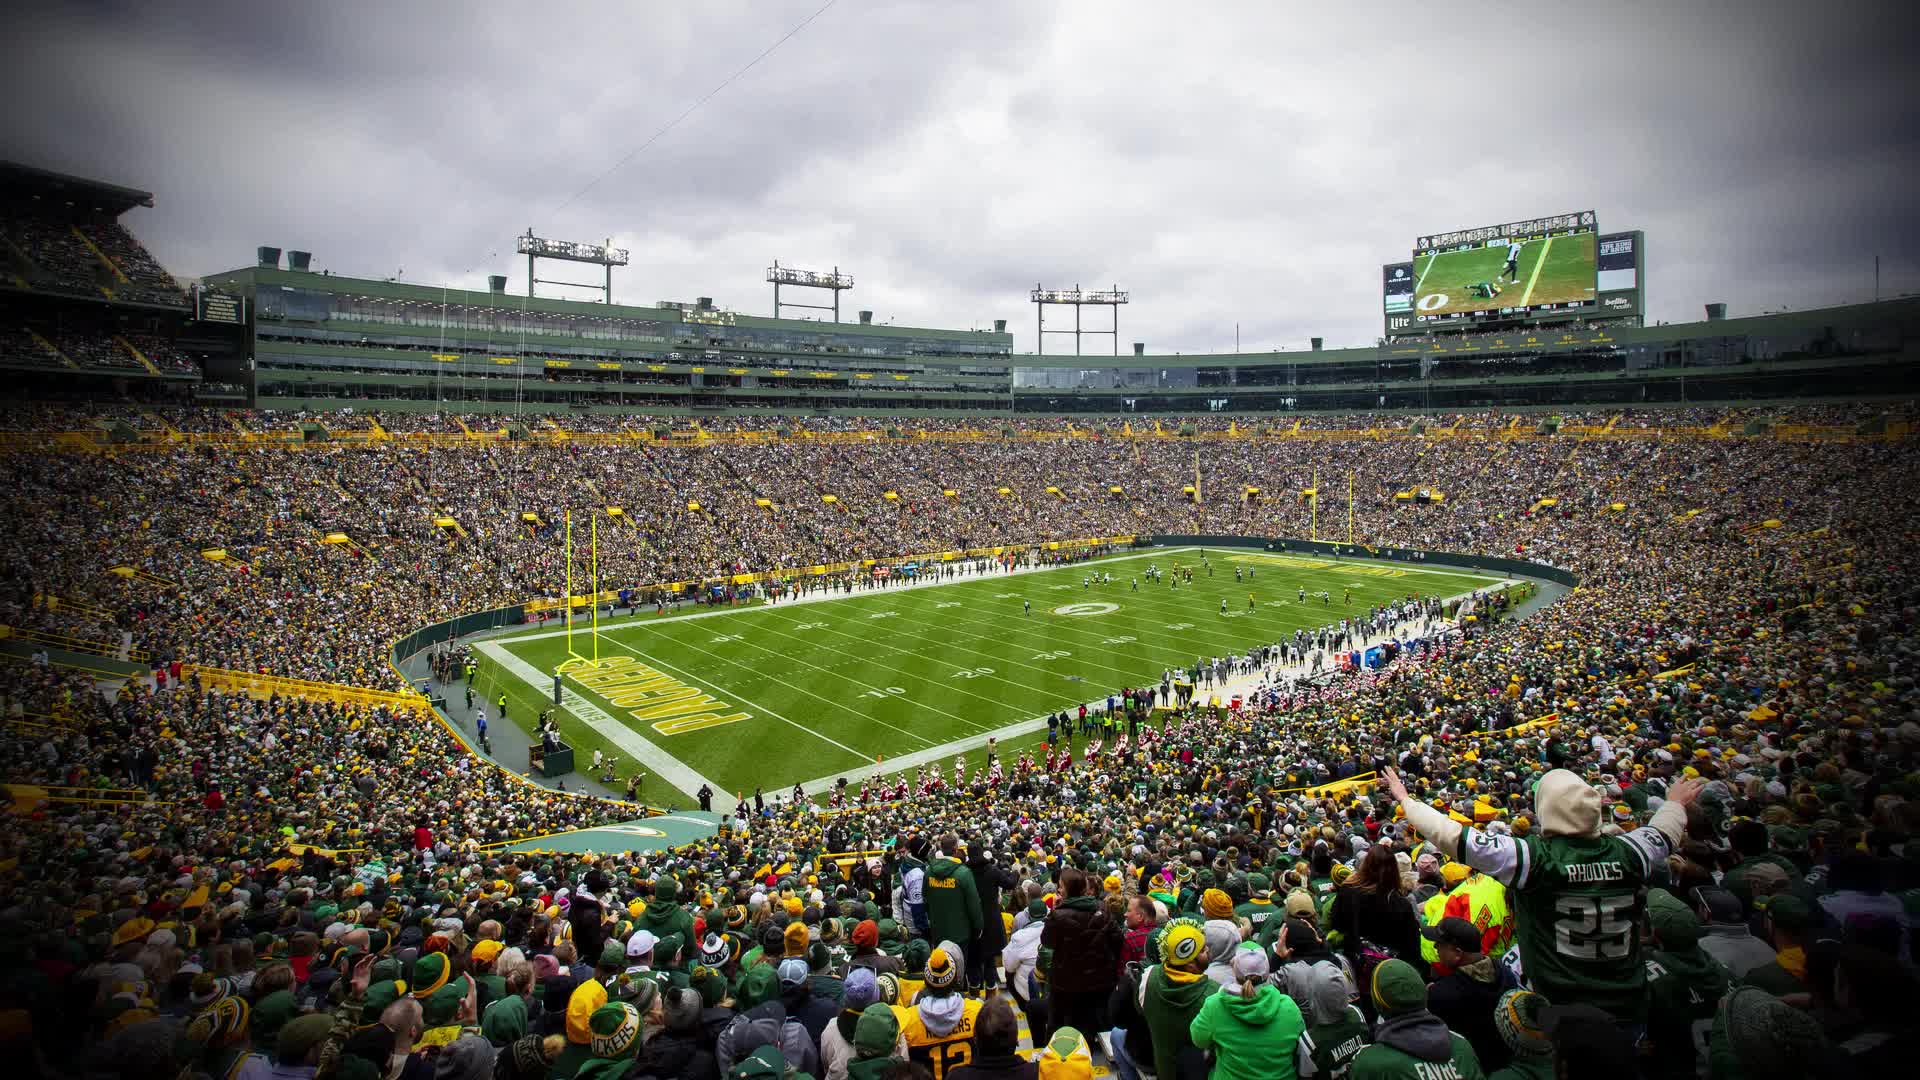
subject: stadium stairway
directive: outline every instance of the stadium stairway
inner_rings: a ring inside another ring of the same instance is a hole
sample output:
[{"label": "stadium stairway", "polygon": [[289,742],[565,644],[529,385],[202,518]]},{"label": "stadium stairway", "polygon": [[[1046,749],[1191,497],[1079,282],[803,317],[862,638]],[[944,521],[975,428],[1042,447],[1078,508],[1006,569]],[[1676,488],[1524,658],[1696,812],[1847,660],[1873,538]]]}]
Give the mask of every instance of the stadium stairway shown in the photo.
[{"label": "stadium stairway", "polygon": [[78,370],[80,365],[56,346],[49,340],[37,332],[29,328],[27,332],[33,340],[51,355],[56,358],[67,368]]},{"label": "stadium stairway", "polygon": [[129,354],[144,368],[151,374],[158,375],[163,374],[145,353],[122,335],[117,334],[111,339]]},{"label": "stadium stairway", "polygon": [[71,232],[112,274],[119,286],[131,285],[131,279],[78,225],[69,225]]}]

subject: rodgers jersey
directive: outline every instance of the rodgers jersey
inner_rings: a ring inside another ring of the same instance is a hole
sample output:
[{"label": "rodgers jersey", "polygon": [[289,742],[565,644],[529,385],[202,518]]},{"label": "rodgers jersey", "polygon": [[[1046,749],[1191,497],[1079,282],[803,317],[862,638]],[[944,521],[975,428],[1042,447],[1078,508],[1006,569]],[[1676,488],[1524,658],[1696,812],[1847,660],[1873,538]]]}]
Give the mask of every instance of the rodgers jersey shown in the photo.
[{"label": "rodgers jersey", "polygon": [[936,1035],[927,1028],[918,1008],[892,1007],[908,1048],[910,1061],[928,1067],[935,1080],[943,1080],[952,1070],[971,1062],[972,1042],[982,1001],[962,998],[964,1012],[952,1029],[943,1035]]}]

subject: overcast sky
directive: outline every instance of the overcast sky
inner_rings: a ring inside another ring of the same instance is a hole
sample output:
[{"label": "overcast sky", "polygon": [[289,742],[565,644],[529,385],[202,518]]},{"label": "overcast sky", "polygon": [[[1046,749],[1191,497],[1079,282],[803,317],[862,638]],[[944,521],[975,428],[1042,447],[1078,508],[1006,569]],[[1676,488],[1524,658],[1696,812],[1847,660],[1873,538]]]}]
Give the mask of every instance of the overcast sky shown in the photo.
[{"label": "overcast sky", "polygon": [[1033,284],[1125,287],[1121,350],[1198,351],[1244,349],[1368,343],[1380,333],[1380,264],[1407,258],[1416,234],[1593,208],[1603,229],[1646,229],[1651,320],[1692,321],[1715,299],[1739,313],[1868,299],[1878,251],[1886,291],[1920,291],[1920,102],[1914,71],[1920,43],[1908,4],[1758,0],[1394,5],[840,0],[670,132],[636,154],[654,133],[815,12],[825,0],[675,4],[202,2],[9,5],[0,156],[154,191],[156,206],[126,220],[168,268],[187,277],[249,265],[256,244],[305,249],[336,274],[476,286],[502,271],[524,289],[524,262],[509,253],[519,232],[628,246],[633,266],[616,274],[616,299],[633,304],[708,295],[735,311],[770,314],[767,264],[849,271],[858,281],[844,305],[902,324],[967,328],[1007,317],[1021,352],[1034,345]]}]

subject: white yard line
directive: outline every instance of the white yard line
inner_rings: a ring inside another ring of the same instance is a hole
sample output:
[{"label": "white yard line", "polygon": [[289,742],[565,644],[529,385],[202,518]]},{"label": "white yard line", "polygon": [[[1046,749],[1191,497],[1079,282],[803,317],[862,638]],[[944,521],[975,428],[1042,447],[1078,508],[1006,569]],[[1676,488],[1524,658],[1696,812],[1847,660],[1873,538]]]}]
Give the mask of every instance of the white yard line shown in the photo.
[{"label": "white yard line", "polygon": [[[563,702],[598,733],[689,795],[705,785],[720,793],[729,789],[703,776],[567,686],[563,688]],[[1106,558],[1068,566],[1041,566],[948,580],[932,579],[882,590],[819,594],[771,605],[723,609],[656,618],[634,625],[655,626],[665,622],[784,609],[796,604],[870,598],[902,589],[932,588],[1116,562],[1163,558],[1200,549],[1180,547]],[[883,766],[844,771],[801,783],[808,795],[829,792],[841,777],[855,781],[947,760],[956,754],[985,747],[990,739],[1012,739],[1046,728],[1044,715],[889,758]],[[647,664],[708,688],[862,759],[870,756],[718,685],[654,658],[608,636],[606,642]],[[502,644],[564,636],[563,629],[475,642],[476,649],[494,659],[544,696],[550,691],[550,677],[504,648]],[[1383,560],[1246,549],[1241,553],[1317,561],[1337,565],[1352,563],[1368,566],[1385,566],[1418,574],[1474,577],[1471,568],[1424,568]],[[1085,704],[1092,713],[1105,708],[1105,694]],[[1509,579],[1490,582],[1473,592],[1509,584]],[[1229,555],[1240,549],[1206,549]]]},{"label": "white yard line", "polygon": [[[666,781],[690,796],[704,785],[717,792],[726,790],[723,786],[699,774],[690,767],[640,735],[636,730],[587,700],[572,688],[563,685],[562,702],[591,729]],[[550,677],[531,664],[492,641],[474,642],[475,649],[527,683],[544,699],[550,691]]]},{"label": "white yard line", "polygon": [[[679,675],[686,683],[702,685],[722,696],[734,698],[744,705],[811,735],[862,759],[869,757],[866,753],[846,745],[810,727],[787,718],[715,683],[702,679],[674,666],[643,654],[619,642],[615,641],[610,643],[634,656],[648,666]],[[727,790],[720,786],[715,790]],[[831,703],[831,699],[820,698]]]},{"label": "white yard line", "polygon": [[1436,250],[1429,254],[1425,267],[1421,269],[1416,281],[1415,291],[1417,292],[1434,263],[1437,259],[1439,252]]},{"label": "white yard line", "polygon": [[[1047,719],[1045,715],[888,759],[883,765],[856,773],[843,772],[802,782],[800,786],[809,796],[830,792],[840,778],[847,778],[850,789],[856,788],[859,781],[875,776],[884,776],[930,764],[946,765],[952,756],[964,752],[984,748],[991,739],[1009,740],[1044,729]],[[1259,673],[1252,673],[1224,683],[1212,692],[1226,700],[1235,692],[1243,692],[1256,688],[1262,680]],[[1474,593],[1515,583],[1518,579],[1502,579],[1468,592],[1444,599],[1443,604],[1463,599]],[[1276,668],[1277,673],[1287,675],[1305,675],[1313,671],[1310,664]],[[1104,709],[1107,698],[1103,697],[1086,703],[1090,714]],[[1431,633],[1439,633],[1451,627],[1451,623],[1443,622],[1435,625]],[[1404,629],[1407,624],[1402,624],[1394,630]]]}]

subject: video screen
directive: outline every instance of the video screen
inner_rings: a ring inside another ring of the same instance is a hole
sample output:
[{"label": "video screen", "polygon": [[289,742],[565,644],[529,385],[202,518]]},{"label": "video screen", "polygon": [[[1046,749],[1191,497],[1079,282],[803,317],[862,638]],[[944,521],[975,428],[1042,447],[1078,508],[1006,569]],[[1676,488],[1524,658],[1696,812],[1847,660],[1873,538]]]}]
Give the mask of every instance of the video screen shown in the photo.
[{"label": "video screen", "polygon": [[1423,238],[1414,260],[1414,315],[1418,323],[1430,324],[1594,307],[1596,300],[1596,244],[1591,213],[1522,222]]}]

